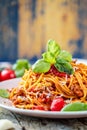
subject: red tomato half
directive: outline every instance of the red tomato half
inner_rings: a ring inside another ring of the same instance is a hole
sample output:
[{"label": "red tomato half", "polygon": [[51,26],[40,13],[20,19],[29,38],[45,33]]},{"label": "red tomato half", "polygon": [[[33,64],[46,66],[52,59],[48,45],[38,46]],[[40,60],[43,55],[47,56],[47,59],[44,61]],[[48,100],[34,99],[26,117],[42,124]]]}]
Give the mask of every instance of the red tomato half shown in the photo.
[{"label": "red tomato half", "polygon": [[13,70],[9,69],[4,69],[3,71],[2,69],[0,76],[0,80],[2,81],[14,78],[16,78],[15,72]]},{"label": "red tomato half", "polygon": [[59,111],[64,107],[65,103],[63,98],[61,97],[57,97],[59,98],[55,98],[52,102],[50,110],[51,108],[51,111]]}]

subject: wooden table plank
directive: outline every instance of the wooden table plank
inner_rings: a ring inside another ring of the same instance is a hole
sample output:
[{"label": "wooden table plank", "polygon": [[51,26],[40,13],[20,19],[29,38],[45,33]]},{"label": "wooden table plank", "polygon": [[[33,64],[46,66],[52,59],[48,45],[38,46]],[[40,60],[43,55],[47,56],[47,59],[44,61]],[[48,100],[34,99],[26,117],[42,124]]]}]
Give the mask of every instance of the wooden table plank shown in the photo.
[{"label": "wooden table plank", "polygon": [[3,109],[0,108],[0,119],[8,119],[10,120],[15,124],[16,130],[24,130],[21,128],[25,127],[26,130],[86,130],[87,128],[87,118],[70,119],[55,119],[39,118],[33,117],[21,115],[19,114],[13,113],[7,110]]}]

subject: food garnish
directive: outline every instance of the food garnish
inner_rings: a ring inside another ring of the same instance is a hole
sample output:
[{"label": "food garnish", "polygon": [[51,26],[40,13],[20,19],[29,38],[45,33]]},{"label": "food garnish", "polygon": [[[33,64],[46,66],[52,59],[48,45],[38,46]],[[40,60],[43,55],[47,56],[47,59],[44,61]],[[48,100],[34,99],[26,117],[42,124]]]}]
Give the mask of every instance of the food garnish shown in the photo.
[{"label": "food garnish", "polygon": [[16,77],[22,77],[25,71],[26,68],[28,70],[30,67],[31,66],[28,60],[26,59],[18,59],[14,65],[13,63],[12,69],[15,71]]},{"label": "food garnish", "polygon": [[9,98],[9,94],[8,90],[4,89],[0,89],[0,97],[7,98]]},{"label": "food garnish", "polygon": [[71,103],[69,104],[64,106],[61,110],[62,111],[83,111],[87,110],[87,103],[77,102],[77,101],[73,103]]},{"label": "food garnish", "polygon": [[44,73],[49,71],[52,65],[54,65],[59,72],[66,72],[68,74],[73,74],[74,70],[73,72],[73,67],[72,67],[70,62],[72,61],[72,55],[68,52],[64,50],[61,50],[60,45],[59,47],[58,43],[55,43],[57,42],[53,40],[49,40],[47,44],[47,48],[46,53],[45,51],[42,55],[42,59],[40,59],[32,66],[32,70],[36,73]]}]

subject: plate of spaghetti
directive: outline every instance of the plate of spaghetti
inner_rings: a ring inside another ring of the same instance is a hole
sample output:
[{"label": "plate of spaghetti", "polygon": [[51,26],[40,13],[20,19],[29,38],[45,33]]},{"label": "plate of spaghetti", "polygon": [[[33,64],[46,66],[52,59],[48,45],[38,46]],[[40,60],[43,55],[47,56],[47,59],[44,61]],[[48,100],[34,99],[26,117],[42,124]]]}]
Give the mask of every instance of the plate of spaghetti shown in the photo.
[{"label": "plate of spaghetti", "polygon": [[70,53],[60,49],[60,47],[54,40],[50,40],[49,42],[48,40],[47,48],[46,52],[42,54],[42,58],[37,61],[33,64],[29,70],[25,70],[24,74],[21,78],[17,78],[1,82],[0,84],[0,88],[5,90],[9,93],[7,97],[6,98],[2,97],[0,97],[0,107],[7,109],[16,113],[32,116],[50,118],[76,118],[87,117],[87,60],[79,59],[72,59],[72,57]]}]

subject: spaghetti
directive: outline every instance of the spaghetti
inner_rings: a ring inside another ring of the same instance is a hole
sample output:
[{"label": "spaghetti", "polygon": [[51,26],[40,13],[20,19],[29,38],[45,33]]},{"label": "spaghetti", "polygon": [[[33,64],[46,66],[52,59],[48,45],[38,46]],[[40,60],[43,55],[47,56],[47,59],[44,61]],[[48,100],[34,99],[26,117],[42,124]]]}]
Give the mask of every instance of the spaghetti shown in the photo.
[{"label": "spaghetti", "polygon": [[[27,109],[33,109],[37,108],[39,109],[50,110],[50,107],[53,100],[54,99],[58,97],[63,97],[66,103],[76,102],[75,101],[87,102],[87,67],[85,64],[79,63],[77,65],[76,61],[73,61],[71,64],[74,70],[74,73],[70,75],[67,74],[62,72],[58,72],[54,66],[51,66],[51,68],[48,72],[39,74],[32,71],[32,69],[26,70],[22,78],[22,80],[19,85],[15,88],[12,89],[10,93],[10,99],[15,107]],[[38,108],[39,107],[41,108]]]}]

